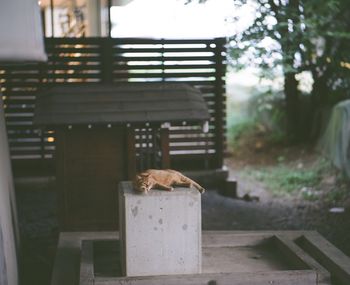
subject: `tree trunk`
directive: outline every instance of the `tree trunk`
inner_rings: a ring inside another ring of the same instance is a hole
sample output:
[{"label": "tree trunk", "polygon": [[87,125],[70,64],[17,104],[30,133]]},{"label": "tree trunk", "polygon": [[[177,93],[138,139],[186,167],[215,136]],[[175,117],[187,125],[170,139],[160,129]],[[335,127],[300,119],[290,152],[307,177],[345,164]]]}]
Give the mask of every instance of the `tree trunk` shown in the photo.
[{"label": "tree trunk", "polygon": [[287,135],[293,139],[297,140],[301,139],[300,122],[299,118],[300,118],[299,98],[299,94],[297,86],[298,86],[298,82],[295,77],[296,73],[292,72],[285,74],[284,85],[285,94],[286,98],[286,104],[287,126]]},{"label": "tree trunk", "polygon": [[320,77],[315,70],[313,73],[314,82],[311,95],[310,109],[308,113],[308,120],[312,128],[313,132],[309,134],[309,139],[313,141],[318,139],[321,133],[323,125],[323,118],[324,114],[322,112],[322,108],[326,106],[328,102],[328,98],[329,90],[327,85],[328,71]]}]

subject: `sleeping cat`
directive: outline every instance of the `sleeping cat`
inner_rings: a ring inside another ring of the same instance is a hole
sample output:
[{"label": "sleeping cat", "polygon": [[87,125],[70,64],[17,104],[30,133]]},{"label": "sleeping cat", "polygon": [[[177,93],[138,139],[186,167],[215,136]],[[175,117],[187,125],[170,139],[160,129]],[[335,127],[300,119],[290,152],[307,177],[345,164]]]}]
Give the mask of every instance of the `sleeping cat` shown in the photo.
[{"label": "sleeping cat", "polygon": [[164,170],[150,169],[136,175],[134,182],[134,186],[136,190],[147,193],[152,189],[160,189],[170,191],[174,190],[172,186],[195,187],[201,194],[206,190],[197,183],[179,172],[174,170]]}]

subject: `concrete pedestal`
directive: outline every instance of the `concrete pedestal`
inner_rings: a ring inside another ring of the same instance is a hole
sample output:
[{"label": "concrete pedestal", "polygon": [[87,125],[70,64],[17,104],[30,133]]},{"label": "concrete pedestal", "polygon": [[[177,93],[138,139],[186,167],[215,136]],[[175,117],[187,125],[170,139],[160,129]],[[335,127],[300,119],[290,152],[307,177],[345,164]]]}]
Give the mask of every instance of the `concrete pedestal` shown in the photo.
[{"label": "concrete pedestal", "polygon": [[147,194],[137,193],[133,188],[131,182],[121,182],[119,185],[119,202],[120,218],[119,222],[121,250],[122,256],[122,265],[123,273],[127,276],[165,275],[176,274],[195,274],[201,272],[201,196],[197,190],[186,188],[176,188],[172,192],[157,190],[152,190]]}]

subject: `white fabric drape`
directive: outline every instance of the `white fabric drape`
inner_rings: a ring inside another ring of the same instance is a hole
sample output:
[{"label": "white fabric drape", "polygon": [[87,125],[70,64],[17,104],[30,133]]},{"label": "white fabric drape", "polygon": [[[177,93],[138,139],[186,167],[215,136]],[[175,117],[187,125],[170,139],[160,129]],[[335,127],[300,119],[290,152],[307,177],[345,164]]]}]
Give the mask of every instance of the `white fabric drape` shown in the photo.
[{"label": "white fabric drape", "polygon": [[40,8],[37,0],[0,0],[0,62],[12,62],[35,61],[46,61],[46,56],[44,50],[43,35],[41,21]]}]

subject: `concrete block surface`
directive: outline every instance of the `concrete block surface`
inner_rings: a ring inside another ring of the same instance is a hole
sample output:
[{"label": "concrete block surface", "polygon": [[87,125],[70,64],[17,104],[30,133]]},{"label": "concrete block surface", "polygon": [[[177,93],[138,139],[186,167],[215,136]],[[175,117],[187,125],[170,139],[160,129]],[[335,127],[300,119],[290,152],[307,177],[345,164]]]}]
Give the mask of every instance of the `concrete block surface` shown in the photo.
[{"label": "concrete block surface", "polygon": [[122,259],[122,267],[123,271],[126,276],[166,275],[173,274],[193,274],[201,272],[201,194],[196,190],[188,188],[176,188],[171,192],[159,190],[152,190],[147,194],[139,193],[134,190],[131,182],[128,181],[119,183],[120,236]]}]

